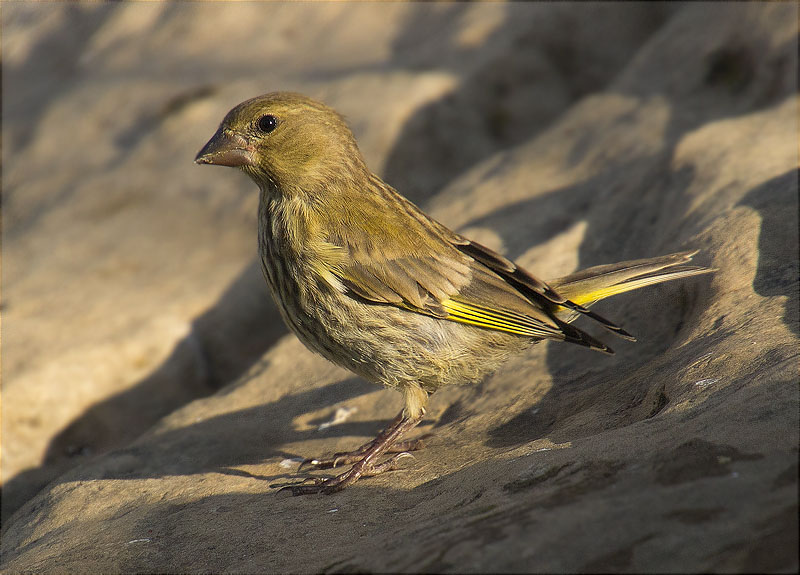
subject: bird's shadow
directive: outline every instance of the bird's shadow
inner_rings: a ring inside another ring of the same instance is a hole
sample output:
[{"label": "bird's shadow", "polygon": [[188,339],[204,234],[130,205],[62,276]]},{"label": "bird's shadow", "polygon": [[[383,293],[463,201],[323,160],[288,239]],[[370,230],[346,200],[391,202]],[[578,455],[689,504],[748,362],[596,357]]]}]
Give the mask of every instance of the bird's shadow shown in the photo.
[{"label": "bird's shadow", "polygon": [[[340,423],[322,430],[310,424],[298,429],[295,420],[300,415],[376,391],[376,386],[358,378],[348,377],[329,384],[304,390],[254,407],[236,410],[197,421],[188,425],[167,430],[150,432],[128,445],[107,453],[98,467],[104,479],[130,479],[155,478],[170,475],[189,475],[211,471],[240,476],[252,476],[267,480],[293,476],[292,471],[272,476],[253,474],[238,467],[261,463],[274,458],[296,460],[300,458],[320,456],[324,453],[298,453],[283,446],[319,439],[321,445],[337,437],[373,437],[386,422],[377,420],[366,420]],[[79,471],[84,476],[94,467],[90,463]],[[254,378],[261,377],[256,372]]]}]

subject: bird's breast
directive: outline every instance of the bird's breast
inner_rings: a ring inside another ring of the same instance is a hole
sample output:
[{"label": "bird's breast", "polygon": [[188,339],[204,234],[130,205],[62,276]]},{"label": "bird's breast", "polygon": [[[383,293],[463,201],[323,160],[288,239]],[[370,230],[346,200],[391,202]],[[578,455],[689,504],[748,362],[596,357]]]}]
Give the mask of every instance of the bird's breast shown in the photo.
[{"label": "bird's breast", "polygon": [[307,346],[328,357],[325,333],[331,311],[337,309],[337,303],[342,296],[325,278],[325,260],[320,258],[320,250],[315,241],[303,209],[284,201],[262,196],[259,212],[258,231],[259,252],[263,273],[285,322]]},{"label": "bird's breast", "polygon": [[258,233],[259,253],[264,274],[276,300],[296,299],[299,291],[304,289],[304,285],[307,280],[306,262],[308,249],[304,244],[303,231],[303,222],[297,217],[293,217],[284,200],[276,199],[262,194],[259,210]]}]

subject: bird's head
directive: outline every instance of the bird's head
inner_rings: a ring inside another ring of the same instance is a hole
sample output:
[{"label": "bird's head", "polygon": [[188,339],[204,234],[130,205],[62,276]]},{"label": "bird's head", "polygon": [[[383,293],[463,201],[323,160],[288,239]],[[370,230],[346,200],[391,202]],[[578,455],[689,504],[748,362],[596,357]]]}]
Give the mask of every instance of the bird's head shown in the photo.
[{"label": "bird's head", "polygon": [[301,190],[309,191],[354,177],[360,176],[366,169],[353,135],[342,117],[327,106],[299,94],[275,92],[248,100],[235,107],[226,115],[215,134],[197,155],[195,163],[218,165],[242,168],[260,187],[269,186],[286,193]]}]

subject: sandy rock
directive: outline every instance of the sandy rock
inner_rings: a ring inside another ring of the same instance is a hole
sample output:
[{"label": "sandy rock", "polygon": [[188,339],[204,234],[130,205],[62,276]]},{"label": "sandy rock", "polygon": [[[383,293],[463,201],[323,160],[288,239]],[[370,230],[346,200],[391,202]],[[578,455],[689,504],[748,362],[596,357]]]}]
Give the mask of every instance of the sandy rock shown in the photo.
[{"label": "sandy rock", "polygon": [[[798,307],[797,6],[779,5],[592,6],[587,14],[568,5],[234,5],[20,5],[3,6],[4,97],[3,569],[9,572],[632,571],[797,571]],[[297,460],[355,446],[372,436],[400,409],[400,396],[371,385],[311,354],[283,328],[253,263],[255,193],[251,183],[231,172],[193,167],[190,159],[231,104],[274,88],[299,90],[324,99],[348,115],[370,164],[441,220],[550,279],[590,265],[696,248],[715,274],[605,301],[597,309],[639,337],[638,344],[610,341],[618,353],[610,358],[562,344],[538,344],[477,386],[437,392],[419,433],[434,432],[432,442],[400,471],[365,480],[334,497],[277,497],[275,486],[298,479]]]}]

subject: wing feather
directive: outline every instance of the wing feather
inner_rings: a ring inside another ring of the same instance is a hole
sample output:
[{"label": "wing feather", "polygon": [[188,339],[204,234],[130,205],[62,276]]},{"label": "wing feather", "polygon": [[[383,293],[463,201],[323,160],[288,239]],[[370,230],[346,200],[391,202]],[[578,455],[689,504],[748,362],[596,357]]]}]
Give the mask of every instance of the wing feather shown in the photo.
[{"label": "wing feather", "polygon": [[[485,247],[461,237],[426,215],[376,178],[373,183],[383,202],[393,207],[374,206],[384,217],[379,226],[366,212],[357,217],[341,217],[340,221],[350,222],[349,234],[343,234],[340,226],[332,226],[327,241],[341,249],[343,255],[330,270],[341,283],[346,294],[377,304],[390,305],[437,318],[536,339],[552,338],[571,342],[612,353],[607,346],[557,317],[555,311],[559,306],[583,309],[560,295],[548,285],[517,266],[510,260]],[[365,207],[351,203],[341,206],[342,210],[359,210]],[[367,222],[368,226],[361,230],[350,227],[354,221]],[[373,200],[373,196],[363,196],[364,206]]]},{"label": "wing feather", "polygon": [[555,306],[563,306],[577,313],[585,315],[597,321],[607,329],[626,339],[635,341],[634,337],[622,328],[602,316],[575,302],[564,297],[547,284],[506,258],[484,246],[458,236],[455,244],[462,252],[470,255],[494,271],[531,301],[550,311]]},{"label": "wing feather", "polygon": [[549,338],[569,341],[611,353],[607,346],[560,320],[552,313],[528,299],[517,289],[480,262],[455,250],[448,254],[408,255],[388,259],[384,250],[383,259],[360,258],[355,250],[345,264],[340,264],[333,272],[348,292],[362,299],[376,303],[391,305],[434,317],[516,335],[540,339]]}]

